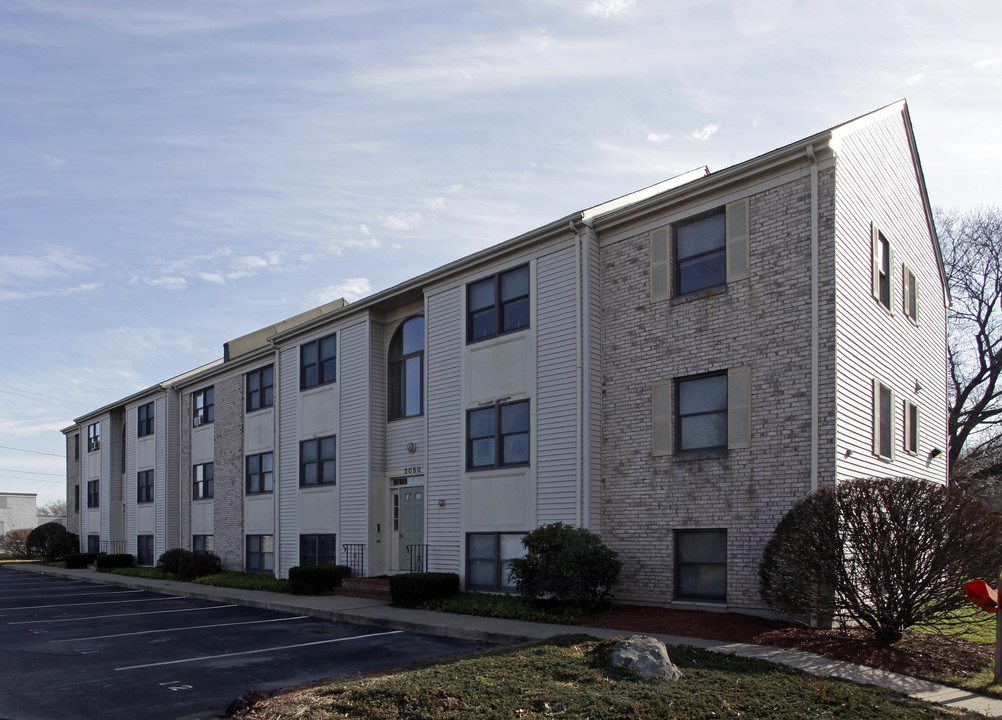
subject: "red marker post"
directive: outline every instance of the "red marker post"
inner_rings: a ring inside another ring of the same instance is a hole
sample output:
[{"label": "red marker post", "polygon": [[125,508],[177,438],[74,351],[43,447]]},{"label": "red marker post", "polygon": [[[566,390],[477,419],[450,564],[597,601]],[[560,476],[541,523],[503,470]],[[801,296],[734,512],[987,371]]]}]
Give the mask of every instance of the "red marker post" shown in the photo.
[{"label": "red marker post", "polygon": [[985,611],[996,615],[995,645],[994,684],[1002,683],[1002,623],[999,618],[998,607],[998,599],[1002,591],[1002,575],[1000,575],[998,593],[984,581],[972,581],[965,583],[965,590],[969,599]]}]

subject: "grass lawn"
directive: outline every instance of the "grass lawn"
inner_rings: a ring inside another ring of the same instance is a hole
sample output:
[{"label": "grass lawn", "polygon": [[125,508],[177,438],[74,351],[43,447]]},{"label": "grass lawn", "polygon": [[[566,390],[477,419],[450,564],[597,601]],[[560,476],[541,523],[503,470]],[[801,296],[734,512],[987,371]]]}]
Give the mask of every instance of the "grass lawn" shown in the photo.
[{"label": "grass lawn", "polygon": [[888,691],[815,676],[765,662],[717,654],[684,647],[669,647],[670,657],[684,671],[681,681],[641,682],[623,671],[593,667],[594,639],[579,635],[555,638],[540,644],[416,667],[396,674],[312,688],[264,700],[248,711],[248,716],[263,720],[341,718],[589,718],[593,720],[650,719],[770,718],[778,720],[802,720],[812,718],[954,718],[966,716],[918,703]]}]

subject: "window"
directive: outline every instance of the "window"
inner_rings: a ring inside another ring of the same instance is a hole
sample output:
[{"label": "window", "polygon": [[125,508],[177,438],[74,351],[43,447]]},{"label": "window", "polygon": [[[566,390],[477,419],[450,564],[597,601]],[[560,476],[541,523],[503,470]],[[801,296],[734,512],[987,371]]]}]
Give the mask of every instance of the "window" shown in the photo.
[{"label": "window", "polygon": [[388,415],[389,420],[420,415],[423,411],[423,373],[425,321],[423,317],[414,317],[407,320],[396,330],[390,343],[388,363],[389,368],[388,387],[389,396]]},{"label": "window", "polygon": [[300,549],[299,564],[303,566],[336,565],[336,534],[300,534]]},{"label": "window", "polygon": [[300,385],[303,390],[313,387],[334,382],[336,378],[336,334],[332,334],[321,339],[303,344],[300,348]]},{"label": "window", "polygon": [[73,436],[74,446],[74,459],[79,461],[80,457],[80,437],[78,433]]},{"label": "window", "polygon": [[151,402],[140,406],[137,408],[138,424],[137,437],[142,437],[154,434],[155,403]]},{"label": "window", "polygon": [[914,455],[918,453],[919,437],[919,411],[917,405],[906,400],[903,404],[903,423],[904,431],[903,436],[904,446],[904,450],[910,454]]},{"label": "window", "polygon": [[100,553],[100,534],[88,534],[87,539],[87,553]]},{"label": "window", "polygon": [[245,482],[246,494],[273,493],[273,452],[246,456],[246,471]]},{"label": "window", "polygon": [[74,503],[74,507],[73,509],[74,513],[79,513],[80,509],[80,485],[74,485],[73,491]]},{"label": "window", "polygon": [[213,462],[193,466],[193,492],[192,496],[194,500],[214,498],[214,464]]},{"label": "window", "polygon": [[246,373],[246,411],[251,412],[273,406],[273,365]]},{"label": "window", "polygon": [[467,440],[467,466],[471,469],[478,469],[517,465],[525,465],[529,463],[529,432],[530,426],[529,401],[520,401],[468,411]]},{"label": "window", "polygon": [[902,264],[903,313],[914,323],[918,324],[918,286],[917,279],[913,272],[906,266]]},{"label": "window", "polygon": [[523,533],[469,533],[467,539],[466,583],[469,591],[502,591],[514,589],[514,582],[508,577],[511,560],[525,555],[525,549],[522,543]]},{"label": "window", "polygon": [[214,388],[210,387],[193,394],[193,425],[198,426],[214,422]]},{"label": "window", "polygon": [[154,501],[154,470],[145,470],[137,472],[137,503],[149,503]]},{"label": "window", "polygon": [[92,480],[87,482],[87,508],[96,508],[100,506],[100,499],[99,494],[100,480]]},{"label": "window", "polygon": [[205,554],[212,553],[214,548],[214,535],[192,535],[192,552],[196,554]]},{"label": "window", "polygon": [[727,267],[726,246],[726,213],[724,209],[675,225],[675,295],[682,295],[725,284]]},{"label": "window", "polygon": [[88,452],[96,451],[100,449],[101,427],[101,422],[88,425]]},{"label": "window", "polygon": [[330,436],[300,442],[300,486],[304,487],[331,484],[336,484],[336,467],[335,463],[336,453],[336,441],[334,436]]},{"label": "window", "polygon": [[677,530],[675,534],[675,594],[677,599],[707,600],[725,602],[727,595],[727,534],[725,530]]},{"label": "window", "polygon": [[892,250],[886,238],[876,225],[872,225],[872,243],[873,261],[872,280],[873,284],[872,291],[874,297],[886,310],[891,311],[891,284]]},{"label": "window", "polygon": [[247,535],[246,540],[246,552],[245,567],[246,571],[269,572],[274,571],[274,535]]},{"label": "window", "polygon": [[154,563],[154,535],[137,535],[137,547],[136,564],[142,566],[152,566]]},{"label": "window", "polygon": [[528,327],[530,310],[529,299],[529,267],[525,265],[470,284],[467,289],[468,341],[472,342],[489,338]]},{"label": "window", "polygon": [[874,426],[874,436],[873,451],[876,456],[890,460],[894,459],[893,447],[894,431],[893,409],[894,405],[894,394],[892,390],[878,380],[874,380],[874,414],[873,418]]},{"label": "window", "polygon": [[726,372],[716,374],[676,380],[676,447],[678,452],[725,449],[728,447],[728,378]]}]

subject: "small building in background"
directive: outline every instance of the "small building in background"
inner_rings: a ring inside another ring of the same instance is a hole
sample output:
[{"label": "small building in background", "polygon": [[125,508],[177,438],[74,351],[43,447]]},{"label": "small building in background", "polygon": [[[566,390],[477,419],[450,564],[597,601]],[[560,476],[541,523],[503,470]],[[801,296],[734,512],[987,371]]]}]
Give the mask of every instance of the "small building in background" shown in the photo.
[{"label": "small building in background", "polygon": [[37,494],[31,493],[8,493],[0,492],[0,534],[17,529],[33,529],[38,525],[37,508]]}]

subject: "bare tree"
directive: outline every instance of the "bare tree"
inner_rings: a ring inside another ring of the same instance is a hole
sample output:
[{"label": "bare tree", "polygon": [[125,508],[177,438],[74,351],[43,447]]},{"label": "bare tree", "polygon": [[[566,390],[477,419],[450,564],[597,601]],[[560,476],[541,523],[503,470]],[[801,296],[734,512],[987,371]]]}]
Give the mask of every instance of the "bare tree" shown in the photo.
[{"label": "bare tree", "polygon": [[67,509],[66,502],[62,500],[53,500],[39,507],[36,513],[41,516],[52,517],[65,517]]},{"label": "bare tree", "polygon": [[1002,442],[1002,296],[1002,208],[986,207],[963,213],[938,211],[936,219],[952,301],[949,319],[949,368],[951,388],[949,427],[950,445],[949,461],[952,469],[963,454],[982,454]]},{"label": "bare tree", "polygon": [[966,600],[962,584],[969,580],[995,580],[1002,551],[1002,518],[988,511],[984,503],[954,487],[908,478],[870,478],[852,480],[821,488],[795,505],[779,524],[765,550],[760,569],[762,597],[773,610],[786,615],[813,615],[823,622],[841,620],[869,628],[877,640],[889,643],[899,640],[908,627],[935,619],[938,625],[967,622],[978,610]]}]

